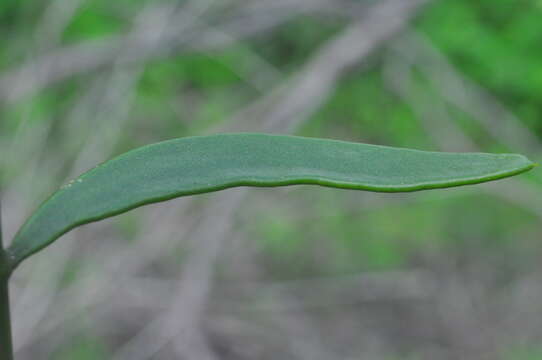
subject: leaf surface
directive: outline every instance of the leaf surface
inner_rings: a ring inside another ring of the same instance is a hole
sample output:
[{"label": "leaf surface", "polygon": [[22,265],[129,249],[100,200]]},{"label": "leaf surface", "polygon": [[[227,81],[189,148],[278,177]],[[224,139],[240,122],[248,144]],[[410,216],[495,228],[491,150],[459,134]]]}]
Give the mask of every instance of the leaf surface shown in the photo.
[{"label": "leaf surface", "polygon": [[509,154],[461,153],[430,152],[340,141],[289,136],[243,133],[181,138],[145,146],[128,152],[98,166],[65,185],[44,202],[20,229],[8,250],[13,269],[23,260],[51,243],[68,231],[77,226],[119,214],[142,205],[166,200],[182,196],[215,191],[238,186],[272,187],[299,184],[312,184],[340,188],[384,192],[404,192],[472,184],[503,178],[529,170],[535,165],[522,155]]}]

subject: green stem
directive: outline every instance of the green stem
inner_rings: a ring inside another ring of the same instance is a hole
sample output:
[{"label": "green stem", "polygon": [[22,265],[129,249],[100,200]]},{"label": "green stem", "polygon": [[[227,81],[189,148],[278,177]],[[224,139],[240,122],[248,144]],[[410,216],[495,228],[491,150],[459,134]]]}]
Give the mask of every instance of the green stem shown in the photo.
[{"label": "green stem", "polygon": [[3,247],[2,236],[2,230],[1,207],[0,208],[0,360],[14,360],[11,327],[9,295],[9,287],[10,267],[7,254]]},{"label": "green stem", "polygon": [[10,312],[9,299],[8,280],[9,276],[3,276],[0,280],[0,360],[13,360],[13,350],[11,330]]}]

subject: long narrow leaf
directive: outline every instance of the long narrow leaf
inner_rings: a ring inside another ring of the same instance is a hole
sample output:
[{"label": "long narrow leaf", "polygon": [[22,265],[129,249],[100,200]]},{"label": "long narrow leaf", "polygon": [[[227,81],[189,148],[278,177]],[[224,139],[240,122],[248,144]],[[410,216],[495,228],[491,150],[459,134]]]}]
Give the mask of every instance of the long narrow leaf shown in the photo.
[{"label": "long narrow leaf", "polygon": [[263,134],[222,134],[210,136],[183,138],[145,146],[126,153],[91,170],[64,186],[43,203],[21,228],[8,250],[13,268],[23,260],[48,245],[74,227],[122,213],[142,205],[182,196],[214,191],[237,186],[255,186],[268,187],[298,184],[313,184],[332,187],[383,192],[403,192],[463,185],[499,179],[529,170],[535,165],[524,156],[512,154],[456,153],[428,152],[330,140]]}]

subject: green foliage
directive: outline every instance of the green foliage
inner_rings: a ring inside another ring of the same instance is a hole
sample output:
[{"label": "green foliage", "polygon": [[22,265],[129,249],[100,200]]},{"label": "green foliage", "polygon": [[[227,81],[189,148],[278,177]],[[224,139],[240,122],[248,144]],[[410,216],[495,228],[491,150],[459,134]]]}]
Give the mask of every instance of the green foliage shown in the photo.
[{"label": "green foliage", "polygon": [[86,360],[103,359],[107,358],[108,354],[105,348],[104,344],[97,342],[92,338],[81,336],[73,340],[71,344],[68,348],[59,350],[50,360],[67,360],[71,359]]},{"label": "green foliage", "polygon": [[440,153],[319,139],[263,134],[224,134],[220,135],[183,138],[146,146],[129,152],[99,166],[68,183],[43,204],[19,231],[8,251],[13,267],[29,256],[43,248],[74,227],[121,213],[142,205],[182,196],[214,191],[237,186],[280,186],[298,184],[312,184],[341,188],[385,192],[404,192],[471,184],[503,178],[529,170],[535,165],[521,155],[508,154],[456,153]]},{"label": "green foliage", "polygon": [[95,3],[90,6],[87,6],[84,10],[76,15],[68,27],[65,32],[67,42],[74,42],[91,38],[96,38],[113,33],[117,31],[121,30],[119,21],[120,19],[114,17],[101,6]]},{"label": "green foliage", "polygon": [[[396,146],[406,147],[416,143],[418,148],[431,149],[428,139],[413,113],[406,104],[402,103],[399,99],[386,90],[380,71],[354,73],[345,80],[330,99],[324,108],[302,127],[301,134],[308,136],[321,136],[325,134],[342,138],[350,137],[354,134],[364,134],[364,140],[376,143],[390,143]],[[334,119],[332,123],[329,119]]]},{"label": "green foliage", "polygon": [[281,68],[290,69],[306,60],[315,49],[323,42],[334,34],[340,28],[339,24],[328,23],[309,16],[303,16],[286,24],[277,30],[273,37],[274,41],[269,41],[254,48],[254,51],[262,54],[264,58],[272,60],[273,65],[280,66]]},{"label": "green foliage", "polygon": [[[522,192],[518,190],[518,203],[507,201],[495,194],[474,195],[462,189],[418,194],[406,201],[401,197],[379,197],[375,208],[365,211],[367,195],[306,188],[295,193],[310,193],[297,210],[304,216],[276,217],[272,209],[250,220],[255,232],[254,239],[277,265],[271,272],[282,271],[285,278],[313,275],[315,271],[296,272],[298,265],[317,261],[318,275],[377,269],[403,269],[418,265],[417,258],[429,251],[448,260],[469,254],[476,263],[493,256],[499,256],[492,269],[512,278],[518,268],[527,275],[537,268],[539,248],[539,221],[531,207],[521,204]],[[260,95],[243,77],[244,64],[255,55],[275,67],[279,76],[273,86],[298,70],[323,42],[343,26],[340,18],[312,16],[296,18],[283,26],[225,48],[202,54],[181,53],[144,63],[143,76],[134,90],[134,101],[121,134],[111,140],[113,150],[99,155],[101,158],[162,139],[209,132],[210,128]],[[433,3],[412,26],[426,34],[459,71],[501,102],[538,136],[542,135],[541,77],[542,61],[542,2],[538,0],[444,0]],[[103,123],[109,121],[107,109],[98,109],[104,120],[86,119],[79,104],[112,73],[125,68],[106,68],[56,84],[33,96],[2,105],[0,117],[0,143],[5,144],[0,180],[8,194],[18,193],[22,204],[32,204],[49,192],[69,173],[88,137]],[[337,138],[429,150],[438,149],[438,144],[411,111],[410,104],[396,97],[381,78],[379,55],[369,63],[375,67],[368,71],[364,65],[341,80],[325,105],[303,125],[299,135]],[[6,35],[0,39],[0,64],[6,72],[18,67],[22,61],[37,59],[58,47],[112,35],[121,35],[132,28],[137,13],[145,6],[159,4],[144,0],[93,0],[84,2],[63,32],[60,44],[35,44],[42,36],[44,14],[52,2],[20,0],[0,1],[0,32]],[[483,152],[511,151],[464,113],[451,107],[448,114]],[[142,223],[124,216],[115,224],[126,238],[131,238]],[[534,359],[540,357],[538,350],[524,351],[515,348],[502,358]],[[77,354],[66,352],[65,358],[100,358],[90,343]],[[83,268],[75,256],[66,281],[78,281],[78,268]],[[533,194],[540,190],[542,179],[535,171],[523,178],[535,186]],[[413,91],[427,94],[439,102],[438,90],[418,85]],[[325,257],[312,256],[315,247],[325,246]],[[295,196],[289,193],[286,203],[291,204]],[[144,213],[133,212],[125,215],[136,216]],[[42,49],[37,52],[32,48],[36,45]]]},{"label": "green foliage", "polygon": [[518,347],[507,352],[503,357],[504,360],[537,360],[542,358],[542,349],[538,348],[524,348]]},{"label": "green foliage", "polygon": [[522,119],[537,129],[542,130],[539,119],[542,111],[542,49],[538,45],[542,40],[540,28],[542,13],[542,6],[538,0],[507,1],[496,2],[490,0],[476,1],[462,0],[460,1],[445,1],[432,7],[419,25],[443,52],[473,79],[499,96],[500,100],[520,114]]}]

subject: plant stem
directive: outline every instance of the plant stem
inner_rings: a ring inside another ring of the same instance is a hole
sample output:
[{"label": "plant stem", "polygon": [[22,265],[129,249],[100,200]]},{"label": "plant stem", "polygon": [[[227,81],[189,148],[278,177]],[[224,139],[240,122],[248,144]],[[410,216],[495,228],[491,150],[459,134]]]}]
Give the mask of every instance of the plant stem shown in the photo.
[{"label": "plant stem", "polygon": [[10,272],[8,258],[6,252],[3,247],[2,232],[1,205],[0,208],[0,360],[14,360],[11,326],[9,297],[9,282]]},{"label": "plant stem", "polygon": [[10,312],[9,299],[8,280],[8,276],[3,276],[0,279],[0,360],[13,360],[13,350],[11,330]]}]

